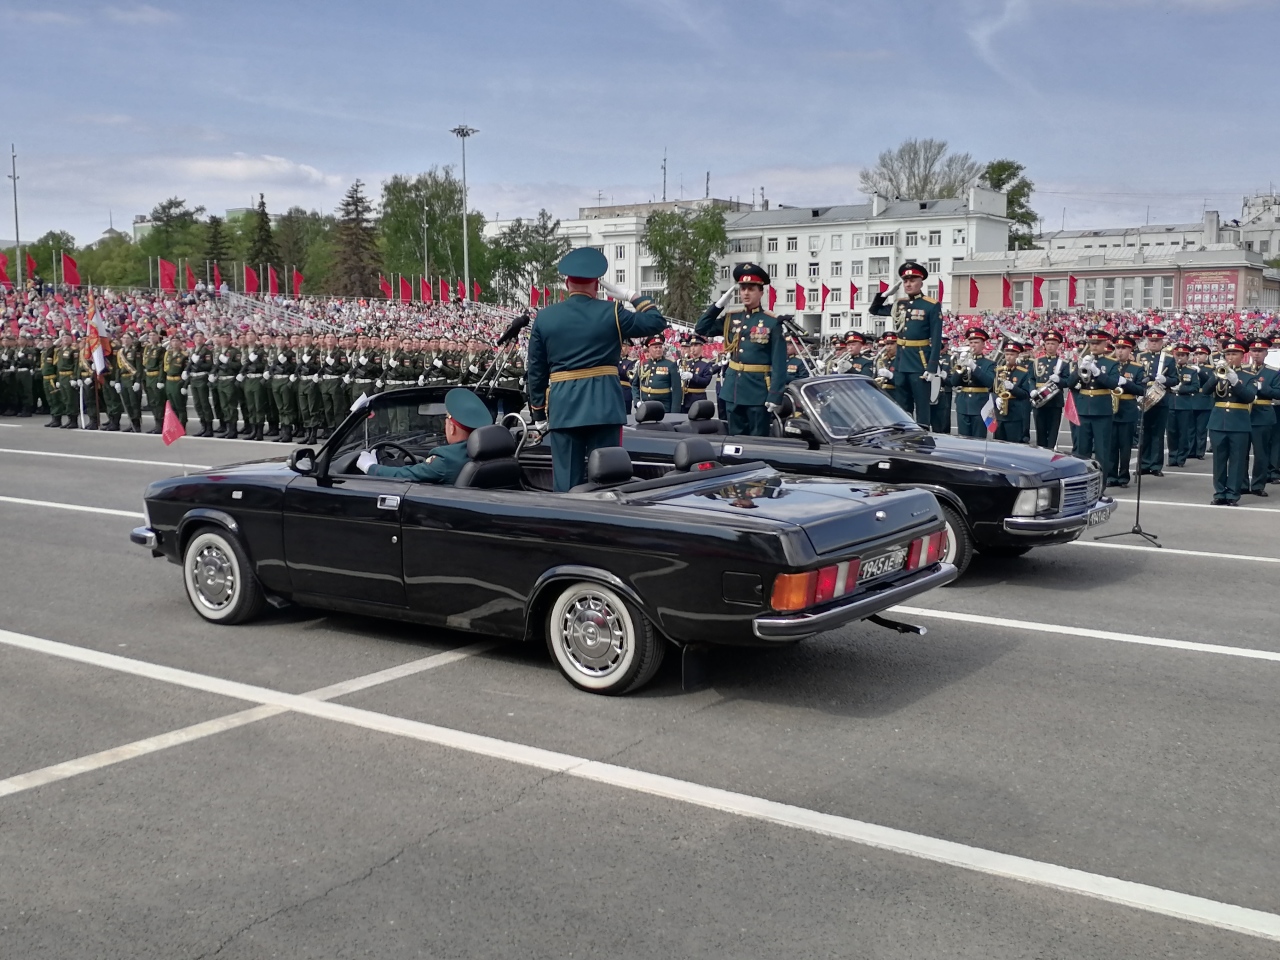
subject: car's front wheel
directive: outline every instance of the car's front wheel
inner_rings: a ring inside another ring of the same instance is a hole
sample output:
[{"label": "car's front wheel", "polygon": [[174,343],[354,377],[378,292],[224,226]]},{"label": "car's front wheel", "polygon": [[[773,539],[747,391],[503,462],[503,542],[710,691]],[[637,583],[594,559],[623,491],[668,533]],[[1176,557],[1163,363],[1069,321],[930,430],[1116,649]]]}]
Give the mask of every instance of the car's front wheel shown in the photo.
[{"label": "car's front wheel", "polygon": [[198,614],[208,621],[220,624],[234,624],[247,621],[261,612],[265,599],[242,546],[234,536],[218,528],[204,528],[195,533],[185,547],[183,564],[184,582],[189,600]]},{"label": "car's front wheel", "polygon": [[652,679],[661,664],[665,651],[665,641],[641,612],[608,587],[592,582],[574,582],[563,589],[549,609],[546,626],[547,645],[559,669],[572,684],[589,692],[614,695],[634,691]]},{"label": "car's front wheel", "polygon": [[964,518],[950,505],[942,503],[942,510],[946,527],[947,545],[942,560],[955,565],[958,572],[957,583],[959,576],[963,576],[973,558],[974,548],[972,535]]}]

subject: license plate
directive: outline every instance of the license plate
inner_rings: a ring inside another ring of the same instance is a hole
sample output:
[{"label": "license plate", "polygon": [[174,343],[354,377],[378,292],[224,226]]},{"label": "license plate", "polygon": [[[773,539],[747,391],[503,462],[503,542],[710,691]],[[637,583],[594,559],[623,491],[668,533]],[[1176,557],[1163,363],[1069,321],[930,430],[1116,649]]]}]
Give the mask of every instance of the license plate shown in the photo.
[{"label": "license plate", "polygon": [[904,566],[907,553],[906,548],[900,548],[891,552],[862,561],[858,578],[859,583],[880,577],[901,570]]},{"label": "license plate", "polygon": [[1092,527],[1107,523],[1110,519],[1110,512],[1106,511],[1098,511],[1089,514],[1087,527]]}]

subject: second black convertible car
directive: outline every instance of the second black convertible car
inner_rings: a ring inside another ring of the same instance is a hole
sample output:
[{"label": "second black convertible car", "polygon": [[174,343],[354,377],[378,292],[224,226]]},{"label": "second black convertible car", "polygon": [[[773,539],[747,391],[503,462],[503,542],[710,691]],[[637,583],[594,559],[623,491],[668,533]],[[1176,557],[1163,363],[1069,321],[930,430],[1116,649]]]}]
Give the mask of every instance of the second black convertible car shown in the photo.
[{"label": "second black convertible car", "polygon": [[[536,455],[527,466],[519,455],[528,433],[518,415],[470,434],[467,461],[455,485],[433,485],[365,475],[354,464],[361,450],[374,449],[384,464],[421,460],[443,439],[443,389],[429,388],[382,394],[351,414],[322,450],[297,449],[289,458],[236,465],[151,483],[145,494],[146,522],[130,539],[179,565],[189,602],[206,621],[228,624],[250,619],[270,600],[387,617],[516,639],[544,638],[562,674],[581,689],[605,694],[633,691],[654,676],[669,642],[686,649],[705,644],[768,646],[789,643],[861,618],[908,630],[878,616],[885,609],[954,579],[957,570],[946,561],[945,516],[933,492],[842,480],[788,476],[761,462],[720,463],[708,438],[687,435],[672,445],[664,476],[638,480],[622,447],[593,453],[589,483],[559,495],[540,488],[542,468]],[[496,415],[513,414],[523,401],[496,390],[487,399]]]}]

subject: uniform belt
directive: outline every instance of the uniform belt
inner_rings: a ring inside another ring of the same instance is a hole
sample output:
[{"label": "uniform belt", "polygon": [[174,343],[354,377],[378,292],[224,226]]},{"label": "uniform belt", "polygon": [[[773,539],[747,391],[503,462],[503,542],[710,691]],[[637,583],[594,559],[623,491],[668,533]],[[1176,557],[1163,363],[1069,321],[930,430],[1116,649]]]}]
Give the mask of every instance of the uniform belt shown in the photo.
[{"label": "uniform belt", "polygon": [[190,378],[196,379],[207,378],[209,374],[206,370],[206,372],[194,372],[190,374]]},{"label": "uniform belt", "polygon": [[389,385],[394,384],[400,385],[407,384],[416,383],[416,380],[388,380],[384,382]]},{"label": "uniform belt", "polygon": [[56,381],[58,375],[44,375],[44,379],[47,381]]},{"label": "uniform belt", "polygon": [[746,364],[731,360],[728,365],[731,369],[742,372],[755,373],[770,373],[772,369],[771,365],[763,364]]},{"label": "uniform belt", "polygon": [[1125,394],[1118,397],[1119,400],[1124,401],[1136,401],[1137,397],[1134,395]]},{"label": "uniform belt", "polygon": [[1092,397],[1111,395],[1112,391],[1108,389],[1087,389],[1079,391],[1081,395]]},{"label": "uniform belt", "polygon": [[249,373],[245,374],[246,378],[251,379],[261,379],[264,375],[260,373]]},{"label": "uniform belt", "polygon": [[1251,405],[1247,403],[1223,402],[1215,402],[1215,407],[1224,409],[1241,410],[1247,410],[1251,409]]},{"label": "uniform belt", "polygon": [[901,339],[897,341],[899,346],[910,347],[924,347],[930,345],[930,340],[926,339],[917,340],[911,339]]},{"label": "uniform belt", "polygon": [[549,377],[549,382],[553,383],[605,376],[619,377],[619,372],[616,366],[610,365],[602,365],[593,367],[572,370],[552,372]]},{"label": "uniform belt", "polygon": [[354,380],[355,383],[359,383],[366,384],[374,382],[373,378],[367,379],[360,379],[358,378]]},{"label": "uniform belt", "polygon": [[664,395],[669,394],[673,391],[669,388],[655,388],[641,387],[641,393],[643,394]]},{"label": "uniform belt", "polygon": [[1264,399],[1262,400],[1257,400],[1253,401],[1253,406],[1272,406],[1273,401]]},{"label": "uniform belt", "polygon": [[960,387],[961,392],[970,393],[985,393],[990,392],[989,388],[983,387]]},{"label": "uniform belt", "polygon": [[181,381],[182,377],[180,376],[167,376],[166,379],[170,382]]},{"label": "uniform belt", "polygon": [[341,375],[333,375],[321,374],[321,380],[337,380],[341,379]]}]

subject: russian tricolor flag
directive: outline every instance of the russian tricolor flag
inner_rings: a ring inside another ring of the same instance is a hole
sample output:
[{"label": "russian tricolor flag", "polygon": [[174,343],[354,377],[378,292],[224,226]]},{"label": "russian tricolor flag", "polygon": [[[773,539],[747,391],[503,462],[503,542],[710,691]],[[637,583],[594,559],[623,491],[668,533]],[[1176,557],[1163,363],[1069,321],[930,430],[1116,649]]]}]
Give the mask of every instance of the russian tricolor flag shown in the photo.
[{"label": "russian tricolor flag", "polygon": [[988,433],[993,433],[996,429],[996,411],[994,395],[989,395],[988,399],[981,411],[982,418]]}]

